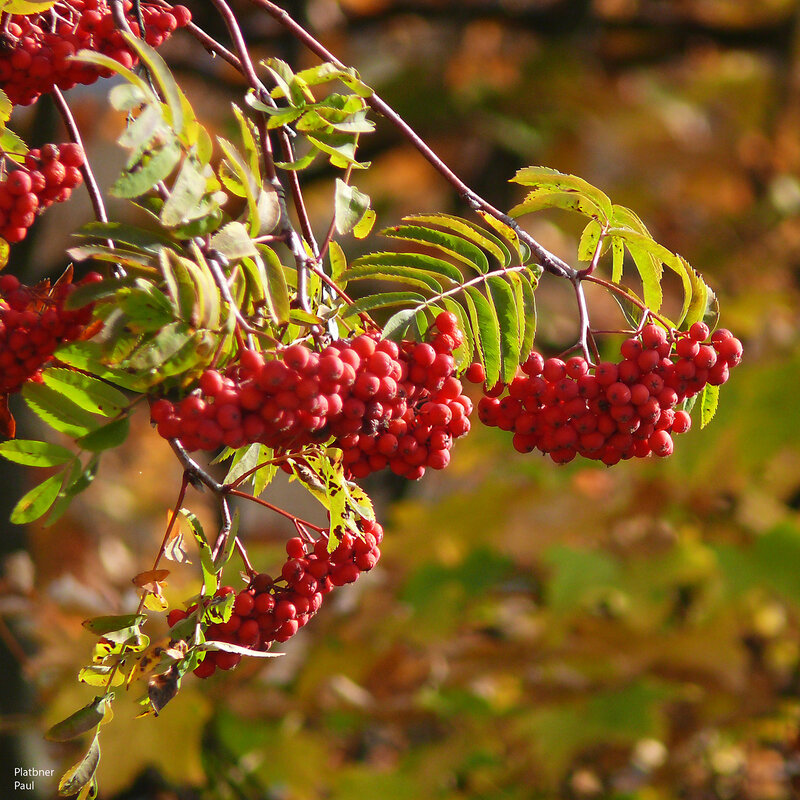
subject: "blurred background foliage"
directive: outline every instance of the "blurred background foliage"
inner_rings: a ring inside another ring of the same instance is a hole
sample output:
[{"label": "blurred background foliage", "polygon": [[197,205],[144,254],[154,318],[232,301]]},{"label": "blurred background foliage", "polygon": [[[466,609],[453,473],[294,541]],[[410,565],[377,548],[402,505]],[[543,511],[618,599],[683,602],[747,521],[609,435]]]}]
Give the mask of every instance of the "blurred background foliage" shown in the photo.
[{"label": "blurred background foliage", "polygon": [[[776,800],[800,795],[800,416],[798,412],[800,227],[800,4],[794,0],[310,0],[286,6],[382,93],[465,180],[498,206],[510,207],[520,195],[507,181],[521,165],[542,164],[582,176],[640,214],[660,242],[686,256],[720,294],[723,324],[745,340],[745,360],[723,392],[719,414],[708,428],[680,438],[675,455],[666,461],[557,467],[542,457],[514,454],[508,434],[480,428],[456,447],[451,468],[410,487],[384,478],[369,486],[387,526],[383,560],[358,586],[341,590],[275,662],[242,663],[236,673],[207,681],[191,679],[158,719],[134,720],[136,689],[116,704],[114,723],[102,731],[101,796],[110,798],[332,800],[586,798]],[[4,531],[0,610],[3,754],[15,765],[66,767],[79,753],[69,745],[44,745],[42,730],[91,698],[74,680],[93,643],[79,623],[89,615],[130,611],[136,603],[130,578],[150,564],[179,484],[178,465],[143,417],[122,452],[108,454],[95,485],[56,527]],[[382,225],[421,210],[466,213],[445,184],[385,123],[362,145],[374,168],[353,182],[371,195]],[[244,88],[236,75],[180,36],[167,51],[200,115],[219,134],[234,129],[228,103]],[[67,233],[91,215],[85,197],[48,212],[13,257],[11,268],[31,278],[61,268]],[[103,187],[109,185],[121,160],[112,143],[122,121],[107,109],[103,85],[69,94]],[[576,315],[568,289],[546,276],[539,290],[539,348],[555,353],[575,341]],[[257,56],[278,55],[300,68],[314,61],[245,0],[234,4]],[[268,571],[278,563],[287,531],[281,520],[247,512],[242,526],[255,566]],[[546,214],[523,221],[534,235],[564,258],[574,259],[577,223],[568,216]],[[14,120],[31,143],[58,139],[58,124],[46,99]],[[308,175],[308,201],[318,230],[326,229],[332,210],[331,175],[322,168]],[[168,578],[172,605],[197,590],[196,566],[180,566]],[[595,327],[618,327],[617,312],[602,294],[589,293]],[[18,498],[24,476],[1,464],[6,508]],[[311,514],[292,485],[268,490],[291,510]],[[191,3],[198,23],[225,38],[210,4]],[[345,241],[348,255],[384,244]],[[36,784],[42,798],[54,793],[48,780]],[[190,501],[201,514],[206,500],[195,493]]]}]

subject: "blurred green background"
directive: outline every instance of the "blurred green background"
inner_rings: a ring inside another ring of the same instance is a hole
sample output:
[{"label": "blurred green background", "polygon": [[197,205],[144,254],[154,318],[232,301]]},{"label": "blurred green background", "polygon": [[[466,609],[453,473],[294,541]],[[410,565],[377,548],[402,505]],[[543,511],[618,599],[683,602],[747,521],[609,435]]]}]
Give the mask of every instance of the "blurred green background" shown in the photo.
[{"label": "blurred green background", "polygon": [[[555,798],[775,800],[800,796],[800,350],[798,346],[800,251],[800,2],[785,0],[312,0],[284,4],[387,99],[471,186],[501,208],[519,201],[520,191],[506,182],[518,167],[537,163],[580,175],[641,215],[659,241],[685,256],[719,294],[722,320],[745,341],[745,361],[722,392],[720,411],[708,428],[679,438],[672,458],[605,467],[585,462],[558,468],[540,456],[515,454],[508,434],[479,427],[455,448],[450,469],[409,486],[381,477],[368,484],[388,529],[380,566],[355,586],[340,590],[274,662],[243,664],[235,673],[203,682],[191,678],[158,719],[135,720],[134,688],[102,732],[101,794],[107,798],[331,800],[513,800]],[[92,698],[75,680],[93,645],[79,624],[88,615],[129,611],[136,604],[130,578],[150,564],[180,480],[168,449],[142,418],[125,452],[107,455],[96,483],[57,526],[4,532],[0,611],[3,749],[16,764],[63,769],[80,755],[79,746],[44,744],[42,730]],[[467,213],[445,184],[384,120],[361,151],[374,167],[353,182],[371,195],[383,226],[412,211]],[[218,133],[233,130],[228,107],[243,85],[185,36],[165,47],[201,117]],[[12,258],[11,268],[30,277],[58,271],[68,231],[91,216],[87,200],[49,211]],[[103,84],[70,95],[103,187],[111,184],[120,158],[112,142],[122,122],[107,109]],[[545,276],[539,291],[539,348],[555,353],[575,341],[577,315],[568,288]],[[248,2],[234,3],[256,56],[278,55],[299,68],[315,62]],[[288,531],[279,519],[247,513],[242,526],[255,566],[268,571],[278,563]],[[565,214],[526,217],[524,225],[549,248],[573,262],[579,223]],[[333,172],[308,174],[308,199],[316,231],[324,232],[331,215]],[[46,100],[14,121],[36,145],[62,133]],[[176,604],[196,590],[196,568],[185,565],[170,575],[168,600]],[[617,312],[602,294],[589,292],[595,327],[618,327]],[[225,38],[210,3],[191,3],[197,23]],[[269,490],[292,510],[308,512],[295,488],[279,485]],[[2,465],[9,508],[26,478]],[[349,256],[386,245],[375,239],[343,242]],[[195,494],[190,502],[214,524],[205,497]],[[36,787],[47,798],[56,784],[45,781]]]}]

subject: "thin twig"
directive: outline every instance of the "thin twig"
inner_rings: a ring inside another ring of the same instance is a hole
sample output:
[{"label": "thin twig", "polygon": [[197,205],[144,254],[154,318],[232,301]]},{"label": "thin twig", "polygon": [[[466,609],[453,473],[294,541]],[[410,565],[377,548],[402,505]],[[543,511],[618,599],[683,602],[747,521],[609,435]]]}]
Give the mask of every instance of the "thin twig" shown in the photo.
[{"label": "thin twig", "polygon": [[621,296],[645,312],[645,316],[648,314],[663,324],[669,330],[673,329],[670,321],[655,312],[634,296],[628,293],[624,288],[604,279],[591,275],[587,275],[580,279],[602,286],[608,290]]},{"label": "thin twig", "polygon": [[325,529],[310,522],[294,515],[262,499],[234,489],[226,489],[227,494],[251,501],[263,506],[293,521],[296,520],[302,524],[323,533]]},{"label": "thin twig", "polygon": [[579,335],[578,342],[581,348],[583,355],[587,362],[592,363],[592,355],[589,350],[589,339],[590,323],[584,290],[581,280],[576,277],[572,282],[577,301],[579,313]]},{"label": "thin twig", "polygon": [[70,109],[62,93],[58,87],[53,87],[52,92],[55,103],[64,123],[71,141],[78,145],[84,153],[84,163],[80,168],[86,188],[89,194],[96,218],[101,222],[109,222],[103,198],[90,165],[78,126]]}]

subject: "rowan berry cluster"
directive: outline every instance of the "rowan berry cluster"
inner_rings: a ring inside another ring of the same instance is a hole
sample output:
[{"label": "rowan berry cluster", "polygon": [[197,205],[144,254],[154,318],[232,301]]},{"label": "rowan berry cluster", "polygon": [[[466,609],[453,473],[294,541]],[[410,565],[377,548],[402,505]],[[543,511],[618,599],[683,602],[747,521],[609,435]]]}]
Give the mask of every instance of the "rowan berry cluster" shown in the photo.
[{"label": "rowan berry cluster", "polygon": [[436,332],[430,343],[394,342],[364,334],[347,341],[336,341],[318,353],[299,343],[273,355],[243,349],[237,362],[223,374],[209,369],[200,378],[200,392],[175,403],[162,398],[151,405],[151,417],[162,437],[180,439],[187,450],[215,450],[223,444],[235,449],[247,443],[261,442],[277,450],[288,451],[333,437],[344,452],[344,462],[350,476],[361,477],[388,466],[397,473],[412,479],[421,477],[427,465],[438,470],[447,466],[453,439],[468,433],[471,405],[454,373],[453,349],[462,341],[455,316],[445,311],[436,318]]},{"label": "rowan berry cluster", "polygon": [[[28,105],[55,87],[67,90],[79,84],[92,84],[101,77],[109,77],[113,72],[70,58],[83,49],[106,55],[130,69],[138,60],[127,47],[116,26],[107,0],[71,0],[57,3],[47,11],[30,15],[10,15],[0,35],[0,85],[14,105]],[[144,26],[143,39],[153,47],[158,47],[176,28],[186,26],[192,18],[190,12],[183,6],[166,7],[142,3],[140,7]],[[139,25],[130,0],[126,0],[124,6],[130,27],[135,35],[139,35]]]},{"label": "rowan berry cluster", "polygon": [[10,243],[16,243],[24,239],[37,216],[54,203],[68,200],[73,189],[82,183],[83,179],[80,168],[84,164],[85,156],[82,148],[73,142],[59,145],[48,144],[39,149],[33,149],[26,155],[24,166],[13,169],[0,181],[0,236]]},{"label": "rowan berry cluster", "polygon": [[[591,368],[582,357],[545,359],[537,352],[532,353],[509,386],[501,384],[487,391],[478,404],[479,419],[487,425],[514,432],[513,445],[520,452],[542,451],[557,463],[566,463],[578,455],[610,465],[631,457],[668,456],[673,452],[672,435],[687,432],[692,424],[689,414],[676,406],[701,391],[707,385],[719,386],[728,380],[730,369],[741,363],[742,343],[725,329],[716,330],[709,340],[709,328],[703,323],[694,323],[688,332],[670,332],[653,324],[645,326],[640,334],[622,342],[620,363],[602,362]],[[482,380],[479,369],[470,368],[472,379]]]},{"label": "rowan berry cluster", "polygon": [[90,320],[92,311],[91,304],[75,310],[65,310],[64,300],[77,286],[103,279],[98,273],[90,273],[77,284],[66,282],[58,284],[49,292],[47,287],[29,287],[21,284],[15,276],[8,274],[0,275],[0,395],[18,391],[24,382],[36,377],[41,368],[49,361],[58,344],[79,338]]},{"label": "rowan berry cluster", "polygon": [[[358,537],[346,532],[334,550],[328,553],[328,540],[323,537],[312,543],[295,536],[286,543],[287,559],[282,567],[280,576],[274,579],[266,573],[255,574],[247,587],[236,594],[231,615],[226,622],[211,623],[205,633],[207,640],[226,642],[257,651],[269,650],[273,642],[286,642],[317,613],[326,595],[335,587],[355,582],[361,573],[371,570],[379,560],[383,529],[379,524],[362,520],[363,533]],[[204,679],[219,669],[229,670],[241,661],[241,654],[222,651],[208,651],[204,660],[193,672]],[[197,609],[196,603],[185,611],[176,608],[168,614],[168,622],[171,627]],[[235,592],[231,587],[223,587],[215,593],[218,598]]]}]

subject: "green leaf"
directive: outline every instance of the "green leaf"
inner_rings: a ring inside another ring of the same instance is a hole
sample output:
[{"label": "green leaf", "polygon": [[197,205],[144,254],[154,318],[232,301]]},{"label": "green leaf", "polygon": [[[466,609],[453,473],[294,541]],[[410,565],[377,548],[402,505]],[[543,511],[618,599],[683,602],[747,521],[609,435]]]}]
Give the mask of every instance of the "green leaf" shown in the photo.
[{"label": "green leaf", "polygon": [[306,102],[306,97],[304,92],[305,84],[303,80],[298,78],[286,62],[278,58],[267,58],[262,62],[272,75],[277,85],[277,89],[273,92],[273,96],[284,96],[292,106],[304,106]]},{"label": "green leaf", "polygon": [[138,348],[135,352],[127,361],[125,366],[137,370],[154,372],[160,368],[163,370],[165,363],[177,355],[192,339],[194,334],[184,322],[174,322],[161,330]]},{"label": "green leaf", "polygon": [[10,521],[15,524],[26,524],[40,518],[50,508],[57,498],[61,485],[62,477],[59,473],[48,478],[26,493],[16,504],[10,515]]},{"label": "green leaf", "polygon": [[[91,372],[124,388],[136,391],[141,391],[147,388],[148,383],[136,375],[132,375],[108,366],[103,362],[107,352],[100,342],[91,342],[79,341],[60,345],[56,352],[58,360],[75,368]],[[138,340],[139,336],[133,339],[134,345]]]},{"label": "green leaf", "polygon": [[316,159],[320,152],[317,148],[312,147],[311,151],[306,155],[295,160],[296,161],[286,162],[276,161],[275,166],[281,169],[296,171],[302,170],[308,167]]},{"label": "green leaf", "polygon": [[661,286],[663,271],[659,262],[645,247],[626,239],[625,243],[633,259],[642,282],[643,292],[643,298],[646,306],[650,309],[657,312],[661,307],[663,300],[663,292]]},{"label": "green leaf", "polygon": [[376,212],[372,209],[367,209],[360,221],[353,227],[353,235],[358,239],[363,239],[367,237],[371,231],[377,218]]},{"label": "green leaf", "polygon": [[382,334],[382,339],[390,339],[395,341],[399,341],[403,339],[417,312],[414,308],[399,310],[387,321],[383,327]]},{"label": "green leaf", "polygon": [[210,546],[201,524],[196,515],[186,508],[181,508],[179,513],[187,522],[200,550],[201,567],[203,575],[203,596],[207,597],[213,595],[217,587],[216,570]]},{"label": "green leaf", "polygon": [[[260,189],[259,182],[233,144],[222,137],[218,137],[218,141],[227,159],[225,163],[232,174],[238,181],[236,185],[241,189],[242,195],[247,199],[248,209],[248,223],[249,235],[256,236],[263,232],[262,228],[257,199]],[[226,177],[221,174],[221,178],[228,186],[232,186],[230,177]],[[272,228],[280,214],[279,209],[277,219],[273,213]]]},{"label": "green leaf", "polygon": [[528,186],[545,187],[567,193],[571,193],[585,199],[593,205],[604,222],[610,220],[612,216],[612,204],[607,195],[583,179],[573,175],[563,173],[551,168],[539,166],[532,166],[518,170],[515,176],[510,181]]},{"label": "green leaf", "polygon": [[112,87],[109,93],[109,101],[113,108],[119,111],[128,112],[133,110],[149,102],[152,98],[152,94],[148,95],[138,86],[134,84],[123,83]]},{"label": "green leaf", "polygon": [[502,277],[491,277],[487,282],[490,296],[497,314],[500,336],[501,361],[502,365],[501,376],[504,383],[510,383],[514,378],[519,362],[520,344],[518,315],[514,295],[509,285]]},{"label": "green leaf", "polygon": [[367,279],[378,280],[386,280],[403,283],[413,287],[427,289],[434,293],[438,294],[442,292],[442,286],[435,277],[431,277],[428,272],[405,266],[380,266],[369,264],[353,264],[340,276],[344,282]]},{"label": "green leaf", "polygon": [[493,307],[480,291],[471,285],[464,289],[471,323],[480,359],[485,368],[487,385],[492,386],[499,380],[501,372],[501,363],[500,330],[497,316]]},{"label": "green leaf", "polygon": [[46,740],[61,742],[68,741],[97,727],[103,721],[114,695],[110,694],[98,697],[60,722],[52,726],[45,734]]},{"label": "green leaf", "polygon": [[426,298],[421,294],[414,292],[387,292],[387,293],[371,295],[360,299],[353,303],[347,310],[348,314],[356,314],[371,311],[379,308],[388,307],[399,305],[425,303]]},{"label": "green leaf", "polygon": [[140,626],[147,617],[143,614],[132,613],[123,615],[109,615],[96,617],[84,620],[81,625],[90,632],[99,636],[105,636],[108,634],[133,628]]},{"label": "green leaf", "polygon": [[720,387],[707,384],[703,390],[701,398],[701,429],[707,426],[713,418],[717,410],[719,401]]},{"label": "green leaf", "polygon": [[436,225],[446,228],[471,241],[483,249],[488,251],[503,267],[511,264],[512,258],[511,253],[505,245],[502,240],[471,222],[456,216],[446,214],[436,213],[437,214],[414,215],[404,216],[404,221]]},{"label": "green leaf", "polygon": [[328,155],[331,164],[335,167],[345,169],[349,166],[359,169],[365,169],[369,167],[369,162],[360,162],[355,159],[356,142],[350,134],[326,134],[318,133],[314,136],[307,134],[307,140],[317,148]]},{"label": "green leaf", "polygon": [[93,779],[100,760],[100,748],[98,735],[96,734],[87,752],[82,759],[67,770],[59,781],[58,792],[60,796],[70,796],[76,794],[83,788],[91,783]]},{"label": "green leaf", "polygon": [[436,276],[440,275],[458,284],[462,283],[464,278],[460,270],[448,262],[438,258],[427,255],[412,253],[377,252],[361,256],[352,261],[350,267],[354,268],[368,265],[386,267],[405,267]]},{"label": "green leaf", "polygon": [[78,674],[78,680],[91,686],[100,687],[114,687],[122,685],[125,681],[126,677],[124,672],[114,666],[101,664],[93,664],[81,669]]},{"label": "green leaf", "polygon": [[331,278],[337,283],[347,267],[347,260],[341,247],[336,241],[330,241],[328,251],[328,256],[331,268]]},{"label": "green leaf", "polygon": [[99,456],[95,455],[90,459],[85,468],[77,458],[71,466],[69,472],[65,472],[58,498],[48,515],[45,527],[51,526],[60,518],[70,505],[72,498],[88,488],[95,478],[99,467]]},{"label": "green leaf", "polygon": [[471,363],[475,349],[475,342],[470,323],[468,314],[462,305],[449,297],[444,297],[441,301],[447,310],[453,313],[458,317],[459,325],[464,337],[464,342],[453,353],[456,369],[459,370]]},{"label": "green leaf", "polygon": [[256,179],[258,185],[262,184],[261,173],[259,139],[259,134],[251,120],[248,119],[239,107],[235,104],[231,104],[235,116],[238,122],[242,141],[244,146],[250,171]]},{"label": "green leaf", "polygon": [[122,295],[118,305],[128,317],[128,327],[138,332],[158,331],[175,320],[178,310],[167,295],[153,283],[142,279],[137,279],[135,287]]},{"label": "green leaf", "polygon": [[114,448],[122,444],[127,438],[130,427],[130,420],[128,416],[124,416],[92,431],[88,434],[75,441],[83,449],[96,452]]},{"label": "green leaf", "polygon": [[169,176],[181,159],[181,149],[177,141],[169,141],[151,155],[146,157],[135,169],[125,171],[111,187],[110,192],[114,196],[122,198],[136,198],[152,190],[155,185]]},{"label": "green leaf", "polygon": [[[577,256],[580,261],[591,261],[595,253],[599,239],[603,233],[603,227],[596,220],[592,219],[585,227],[580,238],[578,247]],[[608,243],[608,238],[604,236],[605,240],[605,247]]]},{"label": "green leaf", "polygon": [[108,262],[116,264],[122,264],[138,271],[145,271],[152,263],[152,257],[148,254],[137,251],[120,248],[112,248],[105,245],[91,244],[67,249],[68,256],[77,261],[82,261],[90,259]]},{"label": "green leaf", "polygon": [[182,258],[176,259],[176,270],[179,266],[184,269],[196,286],[195,296],[198,304],[198,325],[203,328],[216,329],[220,323],[221,307],[221,297],[219,288],[203,253],[196,242],[192,242],[190,247],[195,260]]},{"label": "green leaf", "polygon": [[691,294],[688,299],[688,304],[684,305],[681,318],[677,322],[688,328],[695,322],[703,320],[707,307],[710,289],[704,281],[685,259],[680,256],[676,256],[681,262],[692,286]]},{"label": "green leaf", "polygon": [[156,254],[160,252],[164,247],[175,248],[177,244],[167,236],[156,231],[147,230],[122,222],[105,222],[93,221],[84,225],[76,231],[74,235],[102,239],[110,239],[116,243],[126,245]]},{"label": "green leaf", "polygon": [[140,162],[146,153],[151,150],[156,149],[164,142],[173,138],[173,134],[169,129],[163,114],[163,109],[160,103],[154,102],[147,105],[137,117],[129,122],[127,126],[117,139],[117,143],[122,147],[130,151],[125,162],[126,169],[131,169]]},{"label": "green leaf", "polygon": [[[253,476],[252,482],[253,488],[253,496],[259,496],[276,475],[279,468],[279,464],[266,464],[257,471]],[[271,460],[274,454],[272,449],[262,444],[260,447],[258,463]]]},{"label": "green leaf", "polygon": [[20,136],[10,129],[3,126],[0,130],[0,147],[5,153],[8,158],[18,163],[23,163],[25,155],[27,154],[29,149],[24,141]]},{"label": "green leaf", "polygon": [[98,418],[62,395],[57,391],[43,384],[28,382],[23,386],[22,393],[29,407],[42,419],[55,430],[75,437],[84,435],[97,426]]},{"label": "green leaf", "polygon": [[63,368],[53,367],[45,370],[41,376],[45,385],[60,393],[80,407],[88,411],[108,417],[116,415],[130,404],[127,397],[117,389],[98,379],[73,370]]},{"label": "green leaf", "polygon": [[257,253],[256,247],[249,235],[246,227],[241,222],[233,221],[222,227],[211,239],[211,246],[232,261],[247,257],[254,257]]},{"label": "green leaf", "polygon": [[500,221],[490,214],[482,210],[478,209],[476,212],[484,221],[498,233],[504,242],[509,242],[513,247],[516,257],[517,264],[522,265],[527,263],[530,257],[530,249],[525,243],[521,241],[518,232],[504,222]]},{"label": "green leaf", "polygon": [[79,286],[67,296],[64,306],[70,311],[115,295],[122,288],[131,287],[134,279],[121,279],[111,278],[100,281]]},{"label": "green leaf", "polygon": [[489,268],[488,259],[481,248],[463,238],[425,227],[408,225],[398,225],[384,230],[380,233],[386,236],[416,242],[442,251],[454,258],[482,273],[488,272]]},{"label": "green leaf", "polygon": [[290,306],[289,293],[283,266],[274,250],[265,245],[257,245],[259,252],[263,257],[266,281],[265,287],[270,307],[276,322],[283,324],[289,320]]},{"label": "green leaf", "polygon": [[261,446],[258,442],[252,444],[246,445],[235,452],[232,464],[223,482],[227,484],[235,482],[242,475],[256,467],[259,462]]},{"label": "green leaf", "polygon": [[68,462],[74,459],[75,455],[68,449],[59,445],[40,441],[13,439],[0,443],[0,455],[12,462],[30,466],[43,467],[57,466]]},{"label": "green leaf", "polygon": [[343,235],[351,231],[362,218],[370,206],[370,197],[337,177],[335,184],[335,206],[334,219],[337,232]]},{"label": "green leaf", "polygon": [[623,273],[625,248],[624,243],[619,237],[612,240],[612,281],[615,283],[620,283]]},{"label": "green leaf", "polygon": [[170,113],[170,126],[175,134],[180,134],[185,127],[184,109],[181,99],[181,92],[166,63],[156,51],[141,39],[130,34],[125,31],[120,32],[129,48],[139,56],[158,85],[165,100]]},{"label": "green leaf", "polygon": [[535,277],[524,274],[517,274],[521,285],[523,297],[523,311],[525,326],[520,348],[520,362],[524,362],[528,357],[532,351],[537,329],[537,314],[534,287],[536,281]]},{"label": "green leaf", "polygon": [[589,199],[578,194],[570,192],[565,192],[549,187],[541,187],[529,193],[523,202],[512,207],[509,212],[509,216],[516,218],[529,213],[533,213],[540,210],[554,208],[579,213],[595,220],[602,219],[602,215],[596,204]]},{"label": "green leaf", "polygon": [[185,158],[176,178],[169,195],[160,212],[160,222],[167,228],[178,226],[203,216],[207,213],[207,208],[200,204],[207,191],[207,180],[204,174],[204,167],[191,154]]}]

